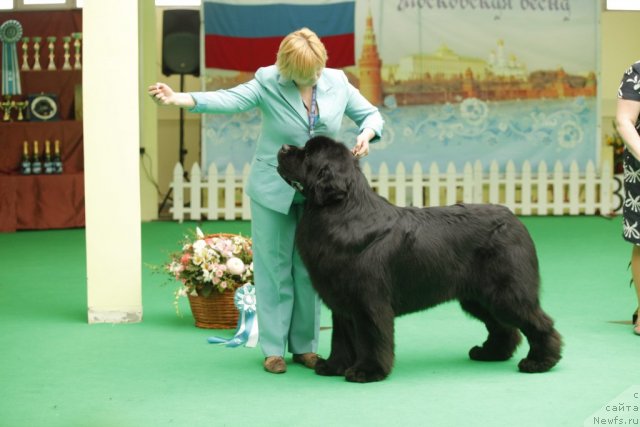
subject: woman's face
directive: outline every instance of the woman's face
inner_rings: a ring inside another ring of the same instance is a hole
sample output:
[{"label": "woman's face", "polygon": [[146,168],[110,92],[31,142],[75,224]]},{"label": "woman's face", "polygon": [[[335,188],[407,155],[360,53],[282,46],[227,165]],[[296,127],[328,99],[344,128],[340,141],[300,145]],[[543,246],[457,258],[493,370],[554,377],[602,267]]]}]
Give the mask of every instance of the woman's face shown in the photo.
[{"label": "woman's face", "polygon": [[309,78],[294,77],[293,80],[296,84],[298,86],[313,86],[316,84],[320,77],[323,69],[320,69],[314,73],[313,77]]}]

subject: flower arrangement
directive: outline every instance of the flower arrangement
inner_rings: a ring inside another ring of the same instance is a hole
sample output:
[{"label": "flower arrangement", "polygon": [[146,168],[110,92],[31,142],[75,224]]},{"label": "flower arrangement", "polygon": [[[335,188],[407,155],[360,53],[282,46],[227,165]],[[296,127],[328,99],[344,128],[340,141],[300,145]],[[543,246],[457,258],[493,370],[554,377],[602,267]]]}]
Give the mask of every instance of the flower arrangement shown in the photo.
[{"label": "flower arrangement", "polygon": [[624,145],[624,141],[618,131],[614,120],[613,125],[614,130],[612,135],[606,135],[605,141],[606,145],[612,147],[613,155],[613,159],[614,173],[623,173],[623,161]]},{"label": "flower arrangement", "polygon": [[180,296],[197,295],[208,297],[214,292],[222,293],[228,290],[233,290],[245,284],[253,282],[253,255],[251,239],[239,235],[227,234],[218,234],[204,235],[198,227],[194,237],[185,237],[181,251],[171,254],[169,263],[164,267],[171,277],[178,280],[181,284],[176,293],[176,302]]}]

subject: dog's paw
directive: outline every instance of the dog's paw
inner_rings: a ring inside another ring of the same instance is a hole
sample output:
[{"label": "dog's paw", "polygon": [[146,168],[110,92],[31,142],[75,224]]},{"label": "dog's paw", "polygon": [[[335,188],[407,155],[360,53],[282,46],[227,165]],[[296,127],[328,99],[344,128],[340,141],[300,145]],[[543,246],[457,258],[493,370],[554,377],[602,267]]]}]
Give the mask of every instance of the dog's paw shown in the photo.
[{"label": "dog's paw", "polygon": [[557,360],[546,360],[538,361],[527,358],[524,358],[519,362],[518,367],[520,372],[529,373],[540,373],[549,371],[557,362]]},{"label": "dog's paw", "polygon": [[340,367],[330,362],[331,361],[318,357],[314,370],[317,375],[328,376],[340,376],[344,375],[344,368],[340,368]]},{"label": "dog's paw", "polygon": [[365,383],[371,382],[380,381],[386,378],[388,375],[381,370],[366,370],[361,368],[353,367],[345,370],[345,379],[350,382]]},{"label": "dog's paw", "polygon": [[513,352],[498,351],[478,346],[474,346],[469,352],[469,356],[472,360],[479,361],[505,361],[511,358]]}]

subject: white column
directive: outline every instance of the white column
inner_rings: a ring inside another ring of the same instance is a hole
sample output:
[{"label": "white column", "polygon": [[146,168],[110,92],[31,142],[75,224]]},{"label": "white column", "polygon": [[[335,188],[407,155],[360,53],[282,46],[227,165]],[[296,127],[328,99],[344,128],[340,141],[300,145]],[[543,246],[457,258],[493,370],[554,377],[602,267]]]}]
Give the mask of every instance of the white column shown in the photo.
[{"label": "white column", "polygon": [[139,322],[142,318],[141,283],[141,227],[139,162],[140,128],[139,102],[138,1],[126,0],[85,0],[83,8],[83,99],[87,274],[88,323],[112,323]]}]

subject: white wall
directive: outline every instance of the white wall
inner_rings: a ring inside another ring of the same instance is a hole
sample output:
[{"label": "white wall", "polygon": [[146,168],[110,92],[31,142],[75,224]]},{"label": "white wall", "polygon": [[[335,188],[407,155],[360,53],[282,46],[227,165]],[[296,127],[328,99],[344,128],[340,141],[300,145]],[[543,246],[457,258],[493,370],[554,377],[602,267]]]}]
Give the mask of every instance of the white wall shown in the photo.
[{"label": "white wall", "polygon": [[[158,135],[158,183],[163,196],[167,193],[172,177],[173,169],[179,158],[179,110],[175,108],[161,107],[157,109],[158,119],[157,123]],[[200,160],[201,134],[201,115],[184,112],[184,141],[187,152],[185,159],[185,164],[189,168]],[[173,89],[178,90],[180,86],[180,79],[178,75],[166,77],[162,73],[162,27],[163,11],[169,8],[156,7],[156,79],[152,82],[161,81],[170,85]],[[201,91],[200,77],[186,75],[184,79],[184,91]],[[190,8],[197,10],[199,8]]]},{"label": "white wall", "polygon": [[157,187],[159,171],[158,158],[158,121],[157,108],[150,100],[145,90],[149,83],[156,80],[157,67],[156,34],[156,8],[153,0],[141,0],[140,5],[140,15],[139,19],[140,25],[140,43],[139,62],[141,71],[139,96],[140,104],[140,110],[139,115],[141,124],[140,135],[140,145],[145,151],[140,157],[141,218],[144,222],[157,219],[159,201],[161,200],[161,195]]},{"label": "white wall", "polygon": [[624,71],[634,62],[640,60],[640,45],[637,41],[637,36],[640,25],[640,12],[605,12],[601,14],[601,49],[600,53],[601,69],[600,83],[601,95],[601,113],[603,118],[603,131],[607,130],[604,126],[609,125],[610,119],[615,115],[615,111],[617,90]]}]

